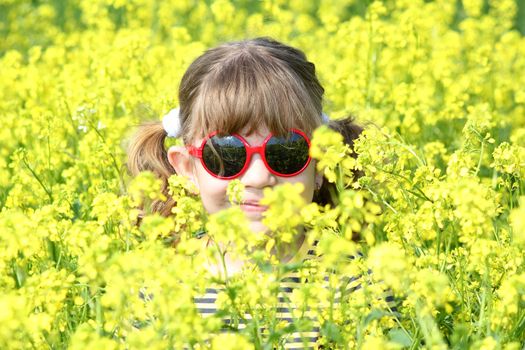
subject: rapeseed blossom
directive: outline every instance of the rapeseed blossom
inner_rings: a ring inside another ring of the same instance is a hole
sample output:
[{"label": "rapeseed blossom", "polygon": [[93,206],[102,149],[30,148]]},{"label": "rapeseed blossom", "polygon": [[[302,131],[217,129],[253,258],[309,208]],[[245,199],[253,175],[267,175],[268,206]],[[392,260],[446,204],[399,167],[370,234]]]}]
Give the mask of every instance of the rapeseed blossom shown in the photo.
[{"label": "rapeseed blossom", "polygon": [[[432,348],[523,349],[525,308],[524,204],[525,186],[525,42],[523,35],[523,5],[516,0],[398,1],[315,0],[311,1],[166,0],[162,1],[81,0],[19,1],[2,0],[0,4],[0,112],[4,126],[0,131],[0,322],[0,348],[109,349],[258,349],[278,347],[294,332],[308,330],[316,320],[320,322],[320,343],[327,348],[372,349]],[[311,154],[328,183],[335,186],[332,206],[301,201],[301,187],[288,184],[265,192],[265,223],[275,234],[259,236],[250,230],[236,203],[243,188],[233,181],[229,189],[233,206],[226,211],[207,216],[192,183],[175,174],[164,184],[148,171],[131,180],[124,167],[126,143],[138,123],[159,118],[178,104],[177,84],[193,59],[220,41],[269,35],[305,50],[325,88],[324,110],[333,120],[351,114],[367,127],[351,147],[344,145],[342,136],[324,126],[313,132]],[[303,226],[309,243],[317,242],[319,257],[305,263],[279,263],[272,253],[275,247],[291,241],[299,225]],[[289,301],[296,306],[289,322],[277,321],[279,280],[294,271],[301,280]],[[203,265],[226,254],[250,260],[238,274],[211,275]],[[211,283],[219,287],[216,316],[200,317],[192,298],[203,294]],[[224,317],[248,324],[244,330],[222,331]],[[170,197],[176,204],[169,215],[161,216],[150,208],[166,205]],[[205,249],[196,237],[207,231],[218,243]],[[347,286],[353,292],[341,295],[341,286]]]}]

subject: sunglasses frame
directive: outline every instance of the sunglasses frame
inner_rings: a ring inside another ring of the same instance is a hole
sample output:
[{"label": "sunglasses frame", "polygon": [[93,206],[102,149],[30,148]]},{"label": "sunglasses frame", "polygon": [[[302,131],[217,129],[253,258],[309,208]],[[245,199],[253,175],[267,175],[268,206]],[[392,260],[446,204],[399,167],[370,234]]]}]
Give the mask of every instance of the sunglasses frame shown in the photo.
[{"label": "sunglasses frame", "polygon": [[[202,157],[203,150],[208,140],[219,133],[219,131],[214,131],[206,136],[198,147],[191,145],[186,146],[190,155],[199,158],[204,169],[213,177],[226,180],[231,180],[242,176],[249,166],[253,154],[259,154],[266,168],[273,174],[282,177],[292,177],[297,175],[304,171],[307,168],[311,161],[311,157],[309,154],[305,165],[299,170],[291,174],[283,174],[276,171],[270,167],[266,159],[265,152],[266,146],[268,142],[274,135],[271,133],[266,137],[261,145],[257,146],[251,146],[240,134],[232,134],[226,136],[233,136],[239,139],[243,144],[246,150],[246,160],[241,170],[237,174],[230,176],[220,176],[210,171],[204,162],[203,155]],[[297,129],[292,129],[289,131],[300,135],[306,140],[309,150],[311,145],[309,137],[303,132]]]}]

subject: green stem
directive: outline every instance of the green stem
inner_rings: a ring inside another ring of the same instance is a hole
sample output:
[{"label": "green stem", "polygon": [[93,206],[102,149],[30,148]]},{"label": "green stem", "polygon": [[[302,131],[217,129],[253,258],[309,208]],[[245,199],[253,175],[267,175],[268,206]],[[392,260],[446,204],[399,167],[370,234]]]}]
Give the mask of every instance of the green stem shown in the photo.
[{"label": "green stem", "polygon": [[414,189],[416,189],[418,193],[419,191],[420,196],[418,196],[412,191],[408,191],[412,194],[415,195],[419,198],[424,199],[433,203],[433,201],[417,186],[411,183],[410,179],[409,179],[402,175],[392,172],[386,171],[382,169],[381,170],[390,175],[398,177],[404,180],[408,183],[412,185]]},{"label": "green stem", "polygon": [[[490,326],[487,322],[487,318],[485,315],[485,309],[490,301],[487,297],[489,291],[490,283],[490,275],[488,257],[485,262],[486,269],[485,270],[484,277],[482,282],[483,286],[481,298],[480,307],[479,317],[477,323],[477,336],[482,337],[487,334],[483,335],[482,332],[483,331],[487,332],[490,331]],[[487,329],[482,331],[484,323],[487,323]]]},{"label": "green stem", "polygon": [[390,209],[393,213],[397,214],[399,212],[394,208],[388,203],[384,200],[384,198],[375,192],[369,187],[366,187],[367,190],[375,197],[380,198],[381,202]]},{"label": "green stem", "polygon": [[426,164],[426,162],[418,156],[414,150],[407,145],[403,143],[390,141],[385,143],[387,144],[401,147],[405,149],[416,158],[420,166],[425,166]]},{"label": "green stem", "polygon": [[483,141],[481,141],[481,144],[480,153],[476,170],[474,174],[476,177],[479,172],[481,167],[481,166],[484,150],[484,146],[485,142]]},{"label": "green stem", "polygon": [[52,202],[53,204],[53,198],[52,193],[44,184],[39,177],[35,172],[30,166],[25,158],[25,156],[22,160],[27,169],[28,169],[38,182],[40,185],[44,190],[48,196],[51,204]]},{"label": "green stem", "polygon": [[[117,163],[117,161],[112,152],[108,152],[110,157],[112,161],[112,163],[119,177],[120,184],[121,190],[126,191],[125,181],[124,180],[119,167]],[[99,136],[103,143],[107,145],[107,143],[105,139],[91,120],[91,119],[88,120],[90,126],[96,133]]]},{"label": "green stem", "polygon": [[220,249],[219,243],[214,241],[214,246],[219,254],[221,262],[224,272],[224,282],[227,287],[228,283],[228,277],[227,268],[225,260],[226,249],[224,252]]}]

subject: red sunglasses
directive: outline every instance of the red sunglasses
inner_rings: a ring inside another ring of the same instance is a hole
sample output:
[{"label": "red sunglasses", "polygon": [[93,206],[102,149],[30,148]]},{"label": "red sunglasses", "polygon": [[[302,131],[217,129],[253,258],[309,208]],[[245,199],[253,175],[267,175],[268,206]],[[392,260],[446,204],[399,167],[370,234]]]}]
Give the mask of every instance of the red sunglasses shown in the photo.
[{"label": "red sunglasses", "polygon": [[220,179],[233,179],[242,175],[247,169],[253,154],[259,154],[268,170],[273,174],[283,177],[291,177],[299,174],[306,169],[311,159],[309,155],[310,140],[304,132],[293,128],[284,138],[269,134],[260,146],[250,146],[242,136],[236,134],[220,136],[217,131],[206,136],[199,147],[189,145],[187,148],[192,156],[200,158],[202,164],[209,174]]}]

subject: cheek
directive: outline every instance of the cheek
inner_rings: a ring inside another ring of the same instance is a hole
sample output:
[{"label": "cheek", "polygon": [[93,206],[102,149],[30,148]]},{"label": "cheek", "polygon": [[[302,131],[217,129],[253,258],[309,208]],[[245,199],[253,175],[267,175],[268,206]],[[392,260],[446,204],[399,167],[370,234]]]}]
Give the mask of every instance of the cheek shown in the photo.
[{"label": "cheek", "polygon": [[316,174],[315,167],[315,162],[311,161],[308,167],[303,173],[305,176],[305,180],[304,178],[303,183],[305,187],[303,194],[303,199],[304,197],[308,204],[312,201],[315,187],[315,178]]},{"label": "cheek", "polygon": [[229,205],[226,192],[228,184],[228,181],[217,179],[207,173],[200,164],[196,166],[195,173],[201,199],[207,212],[211,214],[228,207]]},{"label": "cheek", "polygon": [[296,183],[301,182],[304,186],[304,191],[302,192],[302,196],[305,200],[308,203],[312,202],[315,185],[315,174],[316,176],[315,167],[315,162],[311,161],[307,168],[300,174],[296,176],[288,178],[281,178],[283,183],[285,182]]}]

